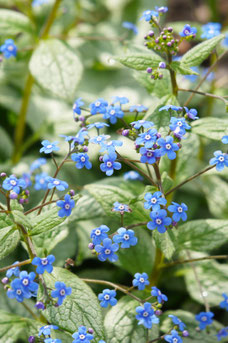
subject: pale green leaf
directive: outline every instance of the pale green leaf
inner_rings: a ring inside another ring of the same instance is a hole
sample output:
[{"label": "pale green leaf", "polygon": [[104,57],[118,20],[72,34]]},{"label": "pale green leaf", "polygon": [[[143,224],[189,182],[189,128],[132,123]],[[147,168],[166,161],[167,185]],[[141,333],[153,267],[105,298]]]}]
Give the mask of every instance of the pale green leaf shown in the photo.
[{"label": "pale green leaf", "polygon": [[2,259],[11,253],[16,247],[19,241],[20,237],[18,230],[14,227],[13,226],[9,226],[9,227],[2,228],[0,231],[0,259]]},{"label": "pale green leaf", "polygon": [[1,36],[8,36],[20,33],[21,32],[29,32],[29,33],[33,32],[33,25],[29,18],[27,17],[23,14],[16,11],[5,9],[0,9],[0,32]]},{"label": "pale green leaf", "polygon": [[195,121],[191,123],[192,128],[192,132],[201,136],[204,137],[215,140],[221,141],[221,140],[223,136],[228,134],[228,119],[213,118],[207,117],[208,118],[203,118]]},{"label": "pale green leaf", "polygon": [[160,233],[156,230],[153,232],[153,236],[155,240],[155,243],[158,249],[161,250],[165,257],[169,260],[171,259],[173,255],[176,250],[176,242],[175,244],[176,237],[176,233],[174,230],[176,229],[170,230],[169,228],[169,230],[162,234]]},{"label": "pale green leaf", "polygon": [[199,74],[187,66],[185,64],[178,61],[175,61],[171,63],[170,66],[175,72],[183,75],[199,75]]},{"label": "pale green leaf", "polygon": [[162,71],[163,77],[162,79],[155,80],[151,79],[151,76],[147,73],[138,71],[133,74],[134,78],[151,94],[160,97],[165,97],[163,96],[172,94],[172,86],[170,76],[170,74],[168,70],[164,70]]},{"label": "pale green leaf", "polygon": [[141,54],[129,55],[113,57],[123,65],[129,68],[137,70],[145,70],[145,72],[148,67],[154,68],[158,67],[159,63],[162,61],[164,61],[162,57],[161,57],[157,54],[151,50],[150,54]]}]

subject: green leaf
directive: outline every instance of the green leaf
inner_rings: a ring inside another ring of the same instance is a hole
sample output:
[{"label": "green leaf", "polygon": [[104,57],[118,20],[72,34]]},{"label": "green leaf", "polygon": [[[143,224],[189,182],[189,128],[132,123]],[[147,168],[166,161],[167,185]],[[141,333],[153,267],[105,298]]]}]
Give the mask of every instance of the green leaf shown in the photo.
[{"label": "green leaf", "polygon": [[0,12],[0,34],[3,36],[8,36],[17,34],[21,32],[26,32],[31,33],[33,30],[33,25],[29,18],[24,15],[24,14],[14,11],[5,9],[1,9]]},{"label": "green leaf", "polygon": [[[107,342],[112,343],[144,343],[148,342],[147,337],[147,331],[142,325],[138,325],[138,321],[135,317],[136,313],[135,308],[140,305],[137,301],[126,296],[118,301],[117,305],[112,308],[106,315],[104,324],[107,334]],[[149,339],[155,339],[158,335],[158,325],[154,324],[152,328],[149,332]]]},{"label": "green leaf", "polygon": [[13,224],[12,218],[10,218],[10,216],[8,214],[4,213],[0,213],[0,229],[4,228]]},{"label": "green leaf", "polygon": [[30,229],[32,228],[31,222],[28,218],[28,216],[25,216],[24,213],[18,210],[13,210],[11,213],[11,214],[13,218],[14,223],[23,225],[25,228]]},{"label": "green leaf", "polygon": [[192,125],[192,132],[197,134],[203,137],[209,138],[209,139],[221,141],[221,140],[223,136],[228,134],[228,119],[212,118],[203,118],[192,122],[191,127]]},{"label": "green leaf", "polygon": [[46,310],[41,313],[45,316],[50,323],[57,325],[64,330],[71,333],[78,331],[78,327],[82,325],[93,328],[95,337],[93,341],[97,343],[100,339],[105,339],[104,334],[103,321],[101,312],[101,308],[99,304],[96,296],[93,292],[90,287],[74,274],[65,269],[56,267],[51,274],[44,274],[44,278],[47,286],[53,289],[56,281],[60,281],[65,283],[67,287],[72,287],[72,294],[65,299],[62,305],[57,308],[51,305],[48,305]]},{"label": "green leaf", "polygon": [[156,80],[151,79],[150,75],[148,73],[137,71],[133,74],[134,78],[151,94],[159,97],[165,97],[163,96],[172,94],[172,86],[170,76],[170,74],[168,70],[164,70],[163,72],[162,70],[163,77],[162,79]]},{"label": "green leaf", "polygon": [[161,250],[165,257],[169,260],[171,259],[176,249],[176,242],[175,244],[176,237],[176,233],[172,230],[169,229],[169,230],[162,234],[157,231],[154,231],[153,234],[157,248]]},{"label": "green leaf", "polygon": [[51,92],[56,96],[67,101],[73,101],[75,96],[75,92],[78,84],[81,78],[83,68],[80,60],[76,54],[66,45],[56,39],[50,39],[41,42],[33,54],[30,61],[29,66],[30,71],[33,76],[41,86]]},{"label": "green leaf", "polygon": [[[178,34],[183,31],[183,29],[186,24],[186,22],[182,21],[176,21],[174,22],[170,22],[166,23],[166,26],[169,27],[171,26],[176,34]],[[202,40],[201,36],[202,32],[201,24],[197,23],[199,22],[194,22],[188,21],[188,24],[192,27],[196,27],[197,30],[196,35],[196,40]]]},{"label": "green leaf", "polygon": [[113,57],[123,65],[129,68],[137,70],[142,70],[147,71],[145,70],[149,67],[156,68],[161,61],[164,61],[162,57],[159,56],[159,55],[152,51],[150,51],[150,54],[139,54],[122,56]]},{"label": "green leaf", "polygon": [[226,37],[222,34],[219,35],[206,41],[205,41],[197,45],[191,49],[183,56],[181,60],[181,64],[186,66],[189,67],[200,65],[211,53],[215,48],[218,43],[223,39]]},{"label": "green leaf", "polygon": [[2,259],[11,253],[16,247],[19,241],[20,237],[18,230],[13,226],[8,226],[10,227],[7,227],[0,229],[0,259]]},{"label": "green leaf", "polygon": [[183,75],[200,75],[197,72],[193,71],[193,70],[182,63],[178,61],[175,61],[171,63],[170,66],[175,72]]}]

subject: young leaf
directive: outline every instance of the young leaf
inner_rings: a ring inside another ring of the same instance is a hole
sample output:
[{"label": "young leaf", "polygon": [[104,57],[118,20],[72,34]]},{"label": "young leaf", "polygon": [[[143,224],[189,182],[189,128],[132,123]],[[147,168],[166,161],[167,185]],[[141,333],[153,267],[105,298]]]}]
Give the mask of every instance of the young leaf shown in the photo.
[{"label": "young leaf", "polygon": [[0,32],[1,36],[6,36],[15,35],[22,32],[26,32],[31,33],[33,30],[33,25],[29,18],[23,14],[12,10],[2,9],[0,9]]},{"label": "young leaf", "polygon": [[19,232],[15,227],[16,226],[11,226],[7,227],[0,229],[0,259],[2,259],[11,253],[16,247],[19,241],[20,237]]},{"label": "young leaf", "polygon": [[153,68],[157,67],[160,62],[164,61],[162,57],[159,56],[159,55],[152,51],[150,51],[150,54],[136,54],[134,55],[118,56],[114,58],[118,61],[123,65],[129,68],[137,70],[142,70],[147,71],[145,70],[149,67]]}]

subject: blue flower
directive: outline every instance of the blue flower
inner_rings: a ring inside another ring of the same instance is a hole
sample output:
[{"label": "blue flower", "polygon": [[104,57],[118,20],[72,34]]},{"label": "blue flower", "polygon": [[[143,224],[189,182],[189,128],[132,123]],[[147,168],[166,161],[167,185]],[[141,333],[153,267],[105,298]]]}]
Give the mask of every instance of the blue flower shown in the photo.
[{"label": "blue flower", "polygon": [[168,301],[168,299],[166,295],[161,293],[161,291],[156,287],[155,286],[151,287],[152,291],[151,289],[151,294],[152,296],[157,297],[158,304],[159,302],[160,304],[166,301]]},{"label": "blue flower", "polygon": [[174,132],[174,134],[175,134],[181,137],[182,136],[187,132],[184,130],[187,130],[191,129],[191,126],[187,124],[185,118],[181,118],[171,117],[170,124],[169,126],[170,130]]},{"label": "blue flower", "polygon": [[30,167],[30,171],[32,172],[37,169],[41,167],[41,166],[46,164],[47,160],[44,158],[39,158],[37,159],[32,163]]},{"label": "blue flower", "polygon": [[228,312],[228,295],[225,293],[222,294],[222,295],[224,298],[225,299],[221,302],[220,302],[219,306],[222,308],[226,309]]},{"label": "blue flower", "polygon": [[147,132],[139,134],[139,136],[136,140],[136,145],[143,145],[144,143],[145,148],[152,148],[157,139],[156,133],[157,135],[157,130],[155,129],[151,129],[147,131]]},{"label": "blue flower", "polygon": [[142,324],[143,325],[148,329],[151,329],[153,324],[158,324],[159,322],[159,318],[156,317],[154,313],[154,311],[151,305],[151,303],[147,302],[142,306],[140,306],[136,307],[136,311],[137,313],[136,318],[139,322],[138,325]]},{"label": "blue flower", "polygon": [[168,226],[170,225],[172,221],[171,218],[167,217],[167,213],[166,210],[162,209],[158,211],[152,211],[150,214],[152,221],[148,222],[147,227],[149,228],[147,229],[153,230],[157,229],[159,233],[165,233],[166,231],[166,226]]},{"label": "blue flower", "polygon": [[223,327],[225,328],[220,329],[217,335],[218,340],[220,341],[223,337],[227,337],[228,335],[228,327]]},{"label": "blue flower", "polygon": [[76,143],[77,143],[81,145],[83,144],[85,140],[85,136],[88,136],[88,132],[85,128],[81,128],[83,129],[80,129],[76,136],[77,137],[74,137],[72,145],[73,148],[75,144]]},{"label": "blue flower", "polygon": [[29,298],[33,295],[29,292],[26,292],[23,287],[20,279],[14,279],[11,283],[10,287],[12,287],[7,291],[7,295],[10,299],[17,298],[15,299],[19,302],[23,302],[24,298]]},{"label": "blue flower", "polygon": [[134,128],[138,130],[139,129],[142,127],[145,128],[149,128],[155,125],[154,124],[154,123],[149,121],[141,120],[137,120],[139,121],[135,121],[130,123]]},{"label": "blue flower", "polygon": [[174,315],[168,315],[168,318],[169,316],[172,320],[173,324],[177,325],[180,331],[184,331],[184,330],[186,326],[179,318]]},{"label": "blue flower", "polygon": [[26,188],[26,184],[24,180],[22,179],[17,179],[14,175],[10,175],[9,177],[4,180],[2,186],[5,190],[10,191],[12,191],[18,194],[20,193],[20,188],[24,189]]},{"label": "blue flower", "polygon": [[228,144],[228,135],[226,135],[222,137],[222,143],[224,144]]},{"label": "blue flower", "polygon": [[11,39],[7,39],[7,41],[6,39],[4,43],[0,48],[0,50],[3,54],[6,59],[8,59],[13,56],[14,57],[16,57],[17,51],[17,46],[15,45],[13,40]]},{"label": "blue flower", "polygon": [[143,163],[154,164],[157,160],[157,159],[161,157],[161,155],[160,150],[149,150],[143,147],[141,148],[140,149],[140,153],[142,156],[140,157],[140,161]]},{"label": "blue flower", "polygon": [[95,337],[91,334],[87,333],[87,330],[85,326],[81,326],[80,328],[79,326],[78,332],[75,332],[72,336],[74,339],[72,343],[82,343],[80,342],[87,343],[88,343]]},{"label": "blue flower", "polygon": [[113,141],[106,142],[102,142],[100,152],[102,152],[107,151],[108,153],[113,152],[115,152],[115,147],[118,146],[122,146],[123,144],[123,142],[118,140],[111,140]]},{"label": "blue flower", "polygon": [[113,241],[116,243],[121,243],[121,248],[130,248],[130,246],[134,246],[136,245],[138,241],[137,237],[134,236],[134,231],[130,229],[128,231],[126,228],[122,227],[117,230],[118,234],[114,235],[113,237]]},{"label": "blue flower", "polygon": [[166,105],[162,107],[158,110],[161,111],[166,110],[166,111],[170,110],[177,111],[181,111],[182,109],[182,107],[171,105]]},{"label": "blue flower", "polygon": [[32,272],[28,274],[27,271],[22,271],[21,273],[20,271],[19,279],[21,280],[21,284],[24,291],[28,293],[31,292],[35,292],[36,295],[36,293],[39,285],[35,282],[34,281],[36,274],[33,272]]},{"label": "blue flower", "polygon": [[144,290],[147,284],[148,285],[149,285],[148,276],[146,273],[141,273],[143,274],[137,273],[134,276],[133,282],[132,282],[134,287],[138,287],[138,290]]},{"label": "blue flower", "polygon": [[133,170],[125,173],[124,174],[124,180],[127,181],[133,181],[137,180],[142,181],[143,179],[143,177],[137,172]]},{"label": "blue flower", "polygon": [[130,107],[129,110],[131,112],[143,112],[148,110],[148,107],[141,105],[134,105]]},{"label": "blue flower", "polygon": [[108,102],[101,98],[98,99],[94,102],[90,104],[90,106],[91,114],[94,115],[98,113],[104,114],[105,112],[106,114],[106,107],[108,106]]},{"label": "blue flower", "polygon": [[92,168],[92,164],[89,160],[89,158],[88,154],[84,153],[75,153],[71,155],[71,159],[75,162],[77,162],[76,164],[76,168],[79,169],[83,169],[81,168],[86,167],[86,169],[90,169]]},{"label": "blue flower", "polygon": [[100,244],[106,238],[108,238],[107,232],[110,230],[106,225],[102,225],[92,230],[91,233],[90,237],[92,240],[94,245]]},{"label": "blue flower", "polygon": [[40,152],[44,152],[46,154],[52,153],[54,151],[58,151],[61,149],[57,146],[58,142],[56,141],[52,143],[47,140],[44,140],[40,143],[44,146],[40,149]]},{"label": "blue flower", "polygon": [[192,27],[188,24],[186,24],[183,29],[182,32],[178,33],[180,34],[180,36],[184,37],[193,36],[191,35],[195,36],[195,35],[197,31],[198,30],[194,27]]},{"label": "blue flower", "polygon": [[117,299],[115,298],[116,294],[116,290],[104,289],[103,292],[98,295],[98,298],[100,302],[101,307],[107,308],[110,303],[111,306],[115,306],[117,303]]},{"label": "blue flower", "polygon": [[[18,275],[19,277],[20,271],[19,267],[12,267],[14,268],[9,268],[11,269],[7,270],[6,275],[7,278],[11,278],[13,275],[17,277]],[[16,264],[20,262],[17,261],[12,264],[14,265]]]},{"label": "blue flower", "polygon": [[81,113],[81,106],[85,105],[84,104],[84,103],[81,99],[83,98],[78,98],[74,103],[73,108],[73,112],[76,114],[80,115]]},{"label": "blue flower", "polygon": [[158,11],[160,13],[166,13],[168,11],[168,7],[164,6],[161,7],[155,6],[156,11]]},{"label": "blue flower", "polygon": [[199,117],[197,115],[198,113],[196,109],[189,109],[186,107],[184,107],[184,108],[186,112],[186,116],[187,114],[188,118],[194,120],[199,119]]},{"label": "blue flower", "polygon": [[24,173],[22,174],[22,178],[25,182],[26,186],[26,188],[31,186],[32,184],[31,178],[31,174],[29,173]]},{"label": "blue flower", "polygon": [[37,266],[36,271],[37,274],[43,274],[46,270],[49,274],[50,273],[54,270],[53,269],[52,263],[55,261],[55,257],[53,255],[49,255],[45,258],[42,258],[36,257],[32,260],[32,264]]},{"label": "blue flower", "polygon": [[220,151],[215,151],[214,154],[215,157],[211,159],[210,158],[209,164],[212,165],[216,165],[216,170],[218,171],[222,171],[226,165],[227,168],[228,166],[228,155],[219,150]]},{"label": "blue flower", "polygon": [[35,175],[35,180],[34,189],[37,190],[42,190],[40,189],[44,190],[47,189],[47,183],[48,185],[47,177],[49,177],[47,173],[45,172],[38,174]]},{"label": "blue flower", "polygon": [[45,4],[49,2],[49,0],[33,0],[32,5],[34,7],[39,6]]},{"label": "blue flower", "polygon": [[131,212],[131,211],[128,205],[117,202],[116,202],[113,204],[114,208],[113,206],[112,211],[116,212],[120,212],[122,214],[125,212]]},{"label": "blue flower", "polygon": [[96,244],[95,249],[98,253],[98,259],[103,262],[104,261],[108,259],[109,259],[110,262],[114,262],[117,261],[118,257],[115,253],[119,248],[118,244],[115,243],[113,244],[111,239],[107,238],[106,237],[103,241],[103,246],[101,245],[97,245]]},{"label": "blue flower", "polygon": [[221,32],[220,33],[221,28],[221,24],[220,23],[216,23],[210,22],[202,26],[202,30],[203,32],[201,36],[201,38],[204,38],[209,39],[214,37],[220,34]]},{"label": "blue flower", "polygon": [[145,198],[146,202],[144,202],[144,208],[147,209],[151,209],[151,207],[153,211],[158,211],[160,210],[160,206],[165,206],[167,202],[167,200],[163,197],[161,192],[159,191],[156,192],[152,194],[150,193],[146,193],[144,197],[144,200]]},{"label": "blue flower", "polygon": [[214,317],[214,313],[210,312],[201,312],[195,316],[195,318],[198,322],[199,320],[199,328],[202,330],[204,330],[208,325],[212,324],[213,320],[211,319]]},{"label": "blue flower", "polygon": [[72,288],[70,287],[66,287],[65,283],[57,281],[56,283],[55,281],[55,286],[56,290],[54,290],[51,292],[51,296],[54,298],[58,298],[57,303],[59,306],[62,305],[64,299],[72,293]]},{"label": "blue flower", "polygon": [[175,143],[173,143],[173,138],[171,136],[167,136],[166,139],[160,138],[157,141],[157,142],[161,148],[160,151],[162,156],[166,154],[170,160],[172,160],[176,158],[176,154],[175,151],[179,150],[179,146]]},{"label": "blue flower", "polygon": [[103,157],[103,162],[100,166],[101,171],[106,173],[107,176],[111,176],[113,174],[114,170],[119,170],[121,169],[121,165],[119,162],[115,162],[116,158],[117,158],[117,154],[112,151],[110,151],[109,154],[105,154]]},{"label": "blue flower", "polygon": [[228,33],[227,35],[226,33],[225,38],[222,42],[222,45],[226,47],[227,49],[228,45]]},{"label": "blue flower", "polygon": [[111,126],[110,125],[104,122],[97,122],[87,125],[87,128],[90,129],[94,128],[95,127],[97,129],[101,129],[105,127],[105,126],[107,127]]},{"label": "blue flower", "polygon": [[111,138],[110,137],[109,135],[105,135],[104,134],[97,136],[93,137],[88,141],[91,143],[103,145],[102,144],[107,141],[107,139]]},{"label": "blue flower", "polygon": [[187,219],[187,214],[185,213],[188,209],[187,205],[183,203],[181,203],[181,205],[175,202],[172,202],[172,205],[169,205],[168,208],[169,211],[174,213],[172,217],[175,222],[178,222],[182,219],[184,221],[188,220]]},{"label": "blue flower", "polygon": [[51,331],[52,329],[54,330],[58,330],[59,328],[58,326],[54,325],[44,325],[46,326],[42,326],[39,330],[38,336],[40,337],[42,335],[46,336],[50,336],[51,335]]},{"label": "blue flower", "polygon": [[44,338],[44,343],[62,343],[62,340],[60,339],[46,338],[45,340]]},{"label": "blue flower", "polygon": [[129,103],[129,99],[127,97],[123,97],[116,96],[112,97],[112,102],[110,103],[114,104],[118,102],[121,104],[125,104]]},{"label": "blue flower", "polygon": [[58,213],[58,216],[61,217],[66,217],[70,216],[71,213],[73,208],[75,207],[75,203],[74,201],[69,194],[66,194],[64,198],[64,201],[62,200],[57,201],[57,206],[61,207],[61,208]]},{"label": "blue flower", "polygon": [[66,143],[67,142],[76,141],[76,137],[72,136],[64,135],[60,134],[62,135],[59,135],[60,137],[65,138]]},{"label": "blue flower", "polygon": [[153,16],[158,17],[158,12],[150,10],[145,10],[147,11],[144,11],[141,18],[139,19],[142,20],[149,21],[151,20]]},{"label": "blue flower", "polygon": [[138,33],[138,29],[136,25],[131,22],[126,21],[122,23],[122,27],[126,28],[127,29],[132,30],[136,36]]},{"label": "blue flower", "polygon": [[52,189],[56,187],[57,190],[62,191],[63,191],[68,188],[68,184],[64,181],[62,181],[58,179],[50,177],[47,177],[46,180],[48,183],[47,185],[48,189]]},{"label": "blue flower", "polygon": [[179,336],[177,331],[176,330],[172,330],[171,333],[171,335],[165,335],[165,337],[164,337],[166,342],[173,343],[182,343],[183,341],[181,337]]},{"label": "blue flower", "polygon": [[107,110],[103,115],[104,120],[105,119],[109,119],[109,120],[111,124],[115,124],[117,122],[117,118],[123,118],[124,114],[124,112],[122,111],[120,106],[109,106],[108,105]]}]

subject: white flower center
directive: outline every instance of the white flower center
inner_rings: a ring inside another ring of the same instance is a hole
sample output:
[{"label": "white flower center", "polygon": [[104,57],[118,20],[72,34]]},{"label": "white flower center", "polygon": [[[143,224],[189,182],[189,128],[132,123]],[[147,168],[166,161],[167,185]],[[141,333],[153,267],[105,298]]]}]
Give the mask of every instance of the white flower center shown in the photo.
[{"label": "white flower center", "polygon": [[150,140],[151,139],[151,135],[147,134],[145,137],[146,140]]},{"label": "white flower center", "polygon": [[52,147],[52,145],[50,144],[46,146],[46,148],[51,149]]},{"label": "white flower center", "polygon": [[124,210],[124,205],[120,205],[119,208],[119,210]]},{"label": "white flower center", "polygon": [[170,143],[166,144],[166,149],[169,150],[171,149],[171,145],[169,144]]},{"label": "white flower center", "polygon": [[102,139],[102,137],[97,137],[97,141],[100,142]]},{"label": "white flower center", "polygon": [[112,252],[111,251],[110,249],[105,249],[105,254],[108,255]]},{"label": "white flower center", "polygon": [[81,158],[81,162],[85,162],[85,157],[83,155]]},{"label": "white flower center", "polygon": [[16,292],[17,295],[21,295],[22,293],[22,292],[19,288]]},{"label": "white flower center", "polygon": [[39,180],[40,184],[44,184],[45,181],[44,178],[42,178]]},{"label": "white flower center", "polygon": [[79,334],[79,338],[82,340],[84,340],[85,336],[86,335],[81,334],[80,336]]},{"label": "white flower center", "polygon": [[188,32],[190,31],[186,30],[185,29],[184,34],[188,35],[190,33]]},{"label": "white flower center", "polygon": [[173,341],[173,343],[178,343],[178,339],[176,338],[174,338]]},{"label": "white flower center", "polygon": [[130,238],[128,234],[124,234],[124,238],[125,240],[129,240],[129,238]]},{"label": "white flower center", "polygon": [[101,232],[98,228],[95,232],[95,233],[98,237],[101,233]]},{"label": "white flower center", "polygon": [[145,14],[150,14],[150,10],[149,10],[145,12],[147,13]]},{"label": "white flower center", "polygon": [[177,211],[180,213],[184,212],[183,211],[182,207],[178,207]]},{"label": "white flower center", "polygon": [[146,282],[145,281],[143,277],[142,277],[138,280],[142,283]]},{"label": "white flower center", "polygon": [[69,204],[65,204],[65,209],[68,210],[70,209],[70,205]]},{"label": "white flower center", "polygon": [[208,317],[204,316],[200,319],[205,322],[206,320],[207,322],[207,318]]},{"label": "white flower center", "polygon": [[25,280],[24,278],[22,282],[24,286],[27,286],[29,283],[29,281],[26,277]]},{"label": "white flower center", "polygon": [[9,45],[8,48],[9,51],[13,51],[14,47],[11,45]]},{"label": "white flower center", "polygon": [[14,180],[11,180],[10,183],[10,184],[14,186],[18,183]]},{"label": "white flower center", "polygon": [[158,218],[157,220],[156,218],[156,224],[160,225],[162,222],[162,220]]},{"label": "white flower center", "polygon": [[47,265],[48,264],[48,260],[45,258],[44,257],[41,261],[42,266],[43,265]]},{"label": "white flower center", "polygon": [[110,299],[110,297],[107,293],[104,297],[104,298],[106,301]]},{"label": "white flower center", "polygon": [[142,120],[137,121],[141,124],[142,124],[146,121]]},{"label": "white flower center", "polygon": [[152,152],[147,152],[147,157],[151,157],[153,154]]},{"label": "white flower center", "polygon": [[56,180],[53,182],[53,184],[58,185],[60,184],[60,182]]},{"label": "white flower center", "polygon": [[99,107],[101,104],[98,100],[95,104],[96,107]]},{"label": "white flower center", "polygon": [[108,161],[110,162],[107,162],[107,167],[110,167],[108,168],[112,167],[112,162]]},{"label": "white flower center", "polygon": [[152,199],[151,197],[151,202],[152,204],[156,204],[157,200],[154,196]]},{"label": "white flower center", "polygon": [[222,156],[221,156],[218,158],[220,162],[223,162],[224,161],[224,157]]},{"label": "white flower center", "polygon": [[178,121],[177,124],[180,128],[183,124],[181,121]]},{"label": "white flower center", "polygon": [[148,315],[148,312],[144,312],[143,315],[143,317],[148,317],[149,313]]},{"label": "white flower center", "polygon": [[60,291],[60,295],[63,296],[64,296],[66,292],[64,291],[66,290],[62,289]]},{"label": "white flower center", "polygon": [[115,110],[111,110],[110,113],[110,115],[114,115],[115,114]]}]

